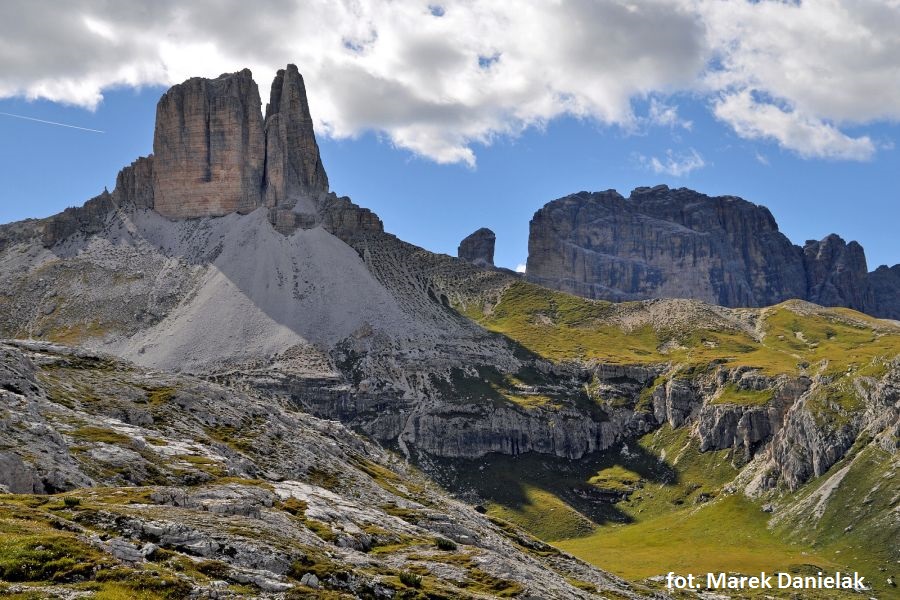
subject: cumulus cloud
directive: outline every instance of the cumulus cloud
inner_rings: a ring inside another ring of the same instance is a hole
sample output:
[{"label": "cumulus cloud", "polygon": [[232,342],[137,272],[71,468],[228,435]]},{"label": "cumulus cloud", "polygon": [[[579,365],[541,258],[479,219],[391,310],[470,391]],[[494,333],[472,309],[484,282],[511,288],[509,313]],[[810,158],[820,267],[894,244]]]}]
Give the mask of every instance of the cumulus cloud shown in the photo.
[{"label": "cumulus cloud", "polygon": [[515,272],[520,273],[526,273],[526,264],[524,263],[518,263],[515,268]]},{"label": "cumulus cloud", "polygon": [[666,151],[666,154],[664,158],[640,156],[639,161],[656,174],[666,174],[675,177],[680,177],[685,176],[693,171],[704,167],[706,164],[703,158],[695,149],[691,148],[688,152],[682,153],[677,153],[670,149]]},{"label": "cumulus cloud", "polygon": [[785,148],[796,151],[800,156],[833,159],[866,160],[872,157],[876,147],[868,136],[856,138],[845,135],[832,125],[803,113],[796,109],[786,110],[772,102],[760,102],[754,99],[748,89],[735,93],[726,95],[716,102],[714,110],[716,116],[730,124],[739,136],[749,139],[773,139]]},{"label": "cumulus cloud", "polygon": [[[474,147],[569,114],[633,131],[644,119],[657,126],[690,128],[666,97],[682,90],[711,95],[716,115],[743,137],[772,139],[805,157],[866,158],[866,140],[842,134],[844,125],[900,118],[899,0],[874,0],[863,5],[839,0],[813,0],[801,3],[704,0],[539,0],[527,3],[450,0],[445,2],[370,0],[261,0],[252,4],[239,0],[159,0],[152,2],[88,0],[0,2],[0,97],[22,96],[96,107],[109,87],[176,83],[193,76],[212,76],[249,66],[265,93],[276,68],[294,61],[305,77],[319,131],[338,139],[376,130],[395,145],[442,163],[475,163]],[[633,101],[652,98],[647,118],[634,115]],[[779,104],[753,100],[762,96],[779,99]]]}]

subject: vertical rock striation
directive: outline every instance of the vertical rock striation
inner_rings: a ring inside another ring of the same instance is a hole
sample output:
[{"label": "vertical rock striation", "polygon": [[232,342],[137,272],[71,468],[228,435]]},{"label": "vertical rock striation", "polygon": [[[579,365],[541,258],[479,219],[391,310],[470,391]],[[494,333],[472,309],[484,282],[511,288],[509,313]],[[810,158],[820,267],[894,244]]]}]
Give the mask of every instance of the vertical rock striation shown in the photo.
[{"label": "vertical rock striation", "polygon": [[130,165],[122,169],[117,176],[115,189],[113,193],[113,198],[116,206],[142,209],[154,209],[154,199],[155,193],[153,175],[153,156],[139,158]]},{"label": "vertical rock striation", "polygon": [[881,264],[876,270],[869,274],[869,280],[871,284],[875,303],[875,310],[873,314],[887,318],[900,320],[900,263],[890,267]]},{"label": "vertical rock striation", "polygon": [[302,197],[314,197],[328,191],[328,180],[320,156],[303,80],[296,66],[290,63],[287,68],[278,71],[271,88],[270,100],[266,107],[265,130],[266,139],[265,200],[267,207],[292,208]]},{"label": "vertical rock striation", "polygon": [[264,121],[258,88],[248,69],[211,79],[193,78],[172,87],[158,102],[152,155],[135,161],[119,173],[114,193],[103,193],[81,207],[73,208],[39,223],[45,246],[51,247],[77,233],[88,235],[100,232],[112,210],[151,209],[172,220],[220,216],[236,212],[245,214],[266,206],[269,210],[269,221],[278,232],[288,235],[300,228],[322,227],[347,242],[367,232],[384,232],[382,223],[375,214],[329,192],[328,179],[319,152],[303,79],[295,65],[290,64],[275,75]]},{"label": "vertical rock striation", "polygon": [[193,78],[170,89],[158,102],[154,140],[154,161],[153,165],[155,210],[166,217],[177,219],[251,212],[261,205],[265,141],[259,93],[250,71],[246,69],[236,73],[223,75],[216,79]]},{"label": "vertical rock striation", "polygon": [[657,297],[680,297],[697,299],[725,306],[759,306],[773,304],[788,298],[805,296],[806,280],[801,253],[779,230],[768,210],[736,197],[712,198],[687,189],[670,190],[666,185],[652,188],[637,188],[627,200],[613,190],[591,194],[583,192],[550,203],[536,213],[531,222],[527,271],[529,279],[545,285],[587,297],[617,300],[633,300]]},{"label": "vertical rock striation", "polygon": [[458,257],[469,262],[479,266],[485,267],[494,265],[494,255],[496,236],[494,232],[487,228],[480,228],[462,240],[458,248]]},{"label": "vertical rock striation", "polygon": [[900,318],[899,289],[889,268],[869,275],[863,248],[856,242],[847,243],[834,233],[819,241],[808,241],[803,249],[791,243],[781,232],[768,209],[732,196],[712,197],[684,188],[673,190],[665,186],[635,189],[627,199],[613,190],[594,193],[581,192],[551,202],[535,213],[530,225],[527,277],[538,284],[590,298],[618,301],[670,297],[696,299],[728,307],[755,307],[772,305],[795,297],[827,306],[844,306],[879,316]]},{"label": "vertical rock striation", "polygon": [[824,306],[843,306],[862,311],[872,311],[874,307],[874,295],[869,284],[865,254],[861,245],[854,241],[847,243],[838,235],[832,234],[819,241],[807,241],[803,249],[808,285],[808,300]]}]

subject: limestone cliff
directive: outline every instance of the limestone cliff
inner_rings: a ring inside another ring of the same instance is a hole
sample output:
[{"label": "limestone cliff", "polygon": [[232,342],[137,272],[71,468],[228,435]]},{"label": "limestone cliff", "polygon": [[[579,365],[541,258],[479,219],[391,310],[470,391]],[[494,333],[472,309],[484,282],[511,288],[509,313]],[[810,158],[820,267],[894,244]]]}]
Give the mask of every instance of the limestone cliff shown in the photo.
[{"label": "limestone cliff", "polygon": [[265,140],[258,88],[248,69],[236,73],[223,75],[216,79],[193,78],[170,89],[158,102],[154,140],[154,185],[155,211],[170,218],[186,218],[223,215],[234,212],[247,213],[259,207],[265,155]]},{"label": "limestone cliff", "polygon": [[172,87],[158,102],[153,155],[137,159],[118,174],[115,190],[34,225],[41,228],[45,247],[51,247],[78,233],[89,237],[103,230],[112,211],[151,209],[172,220],[248,213],[267,206],[269,222],[283,235],[320,225],[346,242],[365,232],[383,232],[381,221],[375,214],[329,192],[328,180],[318,149],[303,79],[295,65],[279,70],[273,83],[264,121],[258,89],[249,70],[223,75],[215,79],[193,78]]},{"label": "limestone cliff", "polygon": [[832,234],[820,241],[807,241],[803,249],[808,282],[808,300],[824,306],[845,306],[856,310],[872,312],[875,307],[874,297],[868,279],[866,260],[863,247],[853,240],[848,244],[839,236]]},{"label": "limestone cliff", "polygon": [[889,268],[885,265],[880,266],[869,275],[876,306],[875,314],[888,318],[900,320],[900,263]]},{"label": "limestone cliff", "polygon": [[531,222],[527,271],[530,280],[593,299],[632,300],[659,297],[693,298],[725,306],[765,306],[793,297],[805,297],[806,283],[801,254],[779,230],[768,210],[735,197],[714,198],[685,189],[671,190],[664,185],[653,188],[637,188],[627,200],[613,190],[591,194],[583,192],[550,203],[536,213]]},{"label": "limestone cliff", "polygon": [[581,192],[551,202],[535,213],[530,225],[527,277],[536,283],[589,298],[619,301],[666,297],[690,298],[730,307],[755,307],[772,305],[790,299],[803,299],[827,306],[845,306],[878,316],[897,317],[890,295],[900,293],[900,289],[881,276],[878,301],[866,265],[864,251],[857,242],[847,243],[834,233],[819,241],[808,241],[803,249],[793,244],[782,234],[768,209],[733,196],[711,197],[685,188],[671,189],[664,185],[651,188],[636,188],[627,199],[613,190],[593,193]]},{"label": "limestone cliff", "polygon": [[479,266],[494,266],[494,253],[496,238],[495,232],[487,228],[480,228],[462,240],[458,248],[458,257]]},{"label": "limestone cliff", "polygon": [[266,108],[265,128],[266,132],[266,167],[265,186],[266,204],[271,207],[292,208],[300,197],[315,196],[328,190],[328,180],[319,153],[303,80],[296,66],[291,64],[285,70],[279,70],[272,84],[270,100]]}]

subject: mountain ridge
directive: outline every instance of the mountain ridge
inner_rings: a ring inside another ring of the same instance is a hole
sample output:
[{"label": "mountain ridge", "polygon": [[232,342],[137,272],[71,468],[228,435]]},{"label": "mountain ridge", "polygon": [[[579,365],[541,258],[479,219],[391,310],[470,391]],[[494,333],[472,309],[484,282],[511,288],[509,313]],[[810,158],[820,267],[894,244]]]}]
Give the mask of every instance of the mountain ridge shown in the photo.
[{"label": "mountain ridge", "polygon": [[536,212],[530,224],[527,278],[537,283],[590,298],[618,301],[668,297],[692,298],[729,307],[761,307],[796,298],[827,306],[843,306],[885,318],[900,319],[895,303],[900,291],[889,279],[868,272],[863,248],[856,241],[848,243],[835,234],[797,246],[780,232],[769,209],[734,196],[711,197],[687,188],[672,189],[665,185],[636,188],[627,199],[614,190],[592,193],[580,192],[550,202]]}]

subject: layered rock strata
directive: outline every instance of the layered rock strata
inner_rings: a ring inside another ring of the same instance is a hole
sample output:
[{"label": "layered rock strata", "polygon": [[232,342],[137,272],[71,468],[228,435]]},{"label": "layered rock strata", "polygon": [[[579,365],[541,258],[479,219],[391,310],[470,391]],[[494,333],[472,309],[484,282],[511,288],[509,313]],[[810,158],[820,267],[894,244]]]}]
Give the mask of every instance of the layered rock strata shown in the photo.
[{"label": "layered rock strata", "polygon": [[900,287],[894,287],[889,277],[881,277],[880,303],[876,299],[861,245],[831,235],[820,241],[809,241],[803,249],[793,244],[782,234],[768,209],[733,196],[711,197],[685,188],[671,189],[665,186],[635,189],[627,199],[613,190],[593,193],[581,192],[551,202],[536,212],[530,224],[528,278],[536,283],[589,298],[618,301],[670,297],[697,299],[727,307],[754,307],[771,305],[796,297],[827,306],[845,306],[880,316],[899,317],[889,298],[893,294],[900,295]]},{"label": "layered rock strata", "polygon": [[151,209],[172,220],[244,214],[267,206],[271,224],[282,234],[320,226],[348,242],[364,232],[383,232],[383,225],[375,214],[352,203],[349,199],[331,194],[317,144],[303,80],[295,64],[277,72],[263,119],[258,89],[248,69],[213,79],[193,78],[170,89],[158,102],[153,155],[137,160],[120,171],[113,193],[104,192],[81,207],[72,208],[42,222],[43,244],[49,248],[78,233],[87,236],[102,231],[112,211]]},{"label": "layered rock strata", "polygon": [[216,79],[193,78],[168,90],[158,103],[154,139],[154,188],[155,210],[168,218],[191,218],[205,216],[219,216],[234,212],[247,213],[259,207],[263,179],[266,144],[258,89],[250,71],[246,69],[237,73],[223,75]]}]

